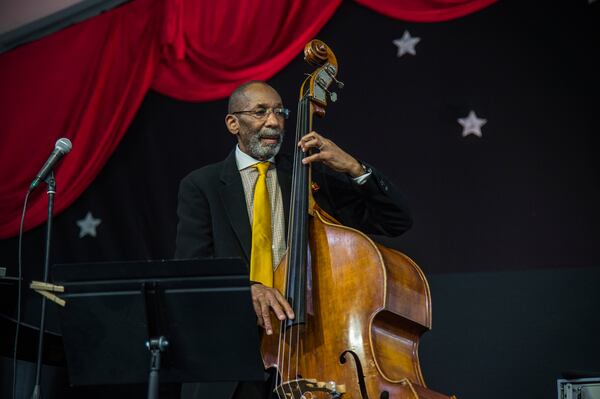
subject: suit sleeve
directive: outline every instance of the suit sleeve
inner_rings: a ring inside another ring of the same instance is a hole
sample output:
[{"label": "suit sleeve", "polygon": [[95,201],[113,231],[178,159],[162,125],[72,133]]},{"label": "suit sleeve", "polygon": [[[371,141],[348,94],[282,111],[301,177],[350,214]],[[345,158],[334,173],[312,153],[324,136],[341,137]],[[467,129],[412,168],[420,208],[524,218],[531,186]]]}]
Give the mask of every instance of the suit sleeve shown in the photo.
[{"label": "suit sleeve", "polygon": [[332,171],[325,167],[321,166],[319,174],[315,174],[315,180],[322,179],[316,183],[321,187],[315,194],[315,199],[321,207],[345,225],[359,230],[365,233],[389,236],[398,236],[407,231],[412,225],[412,218],[404,197],[396,186],[381,173],[369,165],[372,171],[371,175],[363,185],[357,185],[348,175]]},{"label": "suit sleeve", "polygon": [[179,188],[177,212],[178,218],[175,257],[177,259],[185,259],[214,256],[214,247],[209,203],[204,192],[200,188],[194,181],[192,176],[188,176],[181,181]]}]

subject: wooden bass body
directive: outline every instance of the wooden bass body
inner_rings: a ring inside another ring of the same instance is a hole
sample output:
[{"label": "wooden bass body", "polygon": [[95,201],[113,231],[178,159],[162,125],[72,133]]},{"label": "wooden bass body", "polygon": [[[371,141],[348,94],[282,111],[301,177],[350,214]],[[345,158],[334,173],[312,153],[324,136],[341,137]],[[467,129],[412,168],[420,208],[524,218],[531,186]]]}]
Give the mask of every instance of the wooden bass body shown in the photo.
[{"label": "wooden bass body", "polygon": [[[357,230],[336,223],[317,207],[309,221],[309,259],[307,267],[306,296],[306,324],[285,328],[283,323],[273,318],[274,333],[270,336],[263,334],[261,346],[265,368],[277,368],[280,377],[277,389],[280,397],[304,399],[338,397],[351,399],[384,398],[412,398],[443,399],[448,397],[426,388],[419,362],[418,349],[420,336],[431,328],[431,299],[428,283],[419,266],[404,254],[375,243],[369,237]],[[285,256],[275,273],[274,286],[285,293],[287,260]]]}]

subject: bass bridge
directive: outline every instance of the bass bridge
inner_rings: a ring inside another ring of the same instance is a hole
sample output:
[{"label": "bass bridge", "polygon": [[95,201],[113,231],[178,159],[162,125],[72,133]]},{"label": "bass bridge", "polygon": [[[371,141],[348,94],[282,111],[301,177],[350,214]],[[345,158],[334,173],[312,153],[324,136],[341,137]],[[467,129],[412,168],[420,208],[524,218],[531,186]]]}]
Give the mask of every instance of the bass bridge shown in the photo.
[{"label": "bass bridge", "polygon": [[337,384],[333,381],[326,382],[318,381],[315,379],[301,379],[303,378],[283,382],[274,389],[274,391],[280,399],[312,399],[325,398],[336,399],[341,398],[346,391],[346,388],[344,384]]}]

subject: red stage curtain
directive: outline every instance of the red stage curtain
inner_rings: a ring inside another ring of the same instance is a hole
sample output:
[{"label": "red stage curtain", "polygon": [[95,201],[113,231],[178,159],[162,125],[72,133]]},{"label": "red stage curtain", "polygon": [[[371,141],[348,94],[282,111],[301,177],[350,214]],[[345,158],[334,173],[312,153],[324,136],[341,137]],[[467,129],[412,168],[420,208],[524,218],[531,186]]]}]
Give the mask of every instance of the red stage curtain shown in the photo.
[{"label": "red stage curtain", "polygon": [[496,0],[354,0],[358,3],[382,14],[395,19],[414,22],[439,22],[458,18],[472,13],[488,6],[496,2]]},{"label": "red stage curtain", "polygon": [[179,0],[171,3],[166,12],[171,16],[168,21],[180,21],[182,25],[176,27],[169,23],[163,42],[163,54],[169,55],[158,68],[152,89],[171,97],[188,101],[208,101],[226,97],[240,84],[250,80],[266,80],[278,72],[300,53],[307,42],[313,38],[331,17],[342,0],[249,0],[187,1]]},{"label": "red stage curtain", "polygon": [[[55,214],[65,210],[92,182],[120,141],[150,87],[168,96],[187,101],[208,101],[226,97],[239,84],[252,79],[268,79],[299,55],[305,43],[314,37],[335,12],[342,0],[135,0],[115,9],[34,42],[0,55],[0,183],[0,239],[17,235],[24,195],[31,181],[52,150],[58,137],[68,137],[73,143],[73,149],[57,169],[58,194],[55,205]],[[357,2],[389,16],[414,21],[439,21],[461,16],[490,4],[494,0],[356,0]],[[46,195],[39,188],[31,200],[25,226],[26,230],[42,224],[46,218]]]},{"label": "red stage curtain", "polygon": [[[161,4],[154,0],[139,0],[10,51],[0,56],[0,132],[1,136],[0,157],[0,238],[17,235],[23,201],[29,185],[53,149],[57,138],[66,137],[73,142],[73,150],[60,162],[56,176],[58,193],[55,204],[55,213],[59,213],[75,201],[94,179],[116,147],[133,118],[151,83],[157,62],[160,21],[155,8]],[[46,221],[47,214],[47,201],[44,184],[40,186],[30,201],[25,228],[30,229]]]}]

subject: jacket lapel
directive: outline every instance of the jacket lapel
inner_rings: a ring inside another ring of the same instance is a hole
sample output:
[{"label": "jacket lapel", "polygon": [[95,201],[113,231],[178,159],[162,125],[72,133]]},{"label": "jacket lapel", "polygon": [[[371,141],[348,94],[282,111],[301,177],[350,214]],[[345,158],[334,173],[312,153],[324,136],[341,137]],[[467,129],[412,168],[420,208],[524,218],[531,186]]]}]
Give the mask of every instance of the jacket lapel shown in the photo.
[{"label": "jacket lapel", "polygon": [[223,184],[219,192],[231,226],[235,233],[242,248],[247,261],[249,262],[250,258],[251,242],[251,229],[243,187],[240,174],[237,168],[235,157],[235,150],[224,160],[224,163],[220,178]]}]

